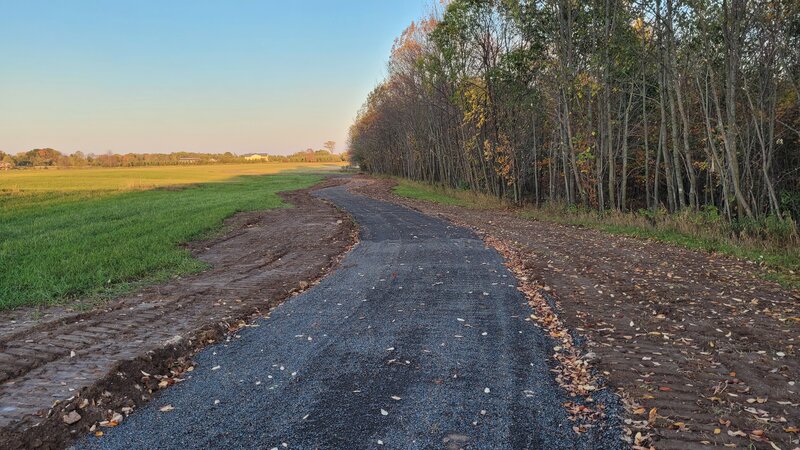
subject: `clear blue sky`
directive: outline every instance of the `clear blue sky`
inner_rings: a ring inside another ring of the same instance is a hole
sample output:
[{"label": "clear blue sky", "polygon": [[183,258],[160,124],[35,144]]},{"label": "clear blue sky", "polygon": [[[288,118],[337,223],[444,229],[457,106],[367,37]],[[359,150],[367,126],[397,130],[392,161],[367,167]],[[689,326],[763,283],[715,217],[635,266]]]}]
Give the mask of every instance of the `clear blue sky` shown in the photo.
[{"label": "clear blue sky", "polygon": [[429,0],[283,0],[160,0],[0,0],[0,150],[11,153],[49,146],[63,152],[166,152],[182,150],[205,152],[258,152],[285,153],[311,147],[320,148],[324,140],[335,139],[338,151],[345,148],[347,129],[366,95],[383,76],[393,39],[412,21],[424,15]]}]

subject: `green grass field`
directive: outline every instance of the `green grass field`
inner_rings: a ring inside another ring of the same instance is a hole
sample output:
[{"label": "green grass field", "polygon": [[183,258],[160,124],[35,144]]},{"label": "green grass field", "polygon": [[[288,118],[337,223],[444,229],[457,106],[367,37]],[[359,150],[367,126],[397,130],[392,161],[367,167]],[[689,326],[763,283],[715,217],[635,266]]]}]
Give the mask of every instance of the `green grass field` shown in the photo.
[{"label": "green grass field", "polygon": [[307,164],[256,164],[138,168],[41,170],[0,172],[0,310],[22,306],[45,305],[122,293],[144,283],[161,281],[171,276],[200,270],[205,266],[177,245],[211,234],[220,228],[225,218],[237,212],[286,206],[275,193],[311,186],[338,165]]}]

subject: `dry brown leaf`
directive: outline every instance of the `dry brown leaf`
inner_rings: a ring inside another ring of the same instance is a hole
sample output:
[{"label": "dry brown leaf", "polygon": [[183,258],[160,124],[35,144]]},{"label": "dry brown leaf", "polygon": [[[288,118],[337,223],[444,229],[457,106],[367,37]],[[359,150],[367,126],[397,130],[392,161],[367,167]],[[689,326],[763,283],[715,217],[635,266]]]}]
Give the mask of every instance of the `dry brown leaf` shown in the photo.
[{"label": "dry brown leaf", "polygon": [[657,408],[653,407],[649,412],[648,417],[648,424],[652,426],[652,425],[658,417],[657,412]]}]

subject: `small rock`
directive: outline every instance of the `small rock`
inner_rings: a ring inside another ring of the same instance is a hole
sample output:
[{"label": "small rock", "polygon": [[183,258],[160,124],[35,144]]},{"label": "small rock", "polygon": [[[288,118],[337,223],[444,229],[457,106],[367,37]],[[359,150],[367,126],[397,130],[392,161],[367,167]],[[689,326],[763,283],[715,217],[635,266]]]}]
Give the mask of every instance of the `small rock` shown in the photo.
[{"label": "small rock", "polygon": [[78,413],[76,411],[72,411],[62,417],[63,421],[68,425],[71,425],[81,420],[82,416]]},{"label": "small rock", "polygon": [[453,433],[448,435],[443,439],[443,443],[445,448],[454,450],[459,449],[465,448],[469,441],[469,437],[465,435]]},{"label": "small rock", "polygon": [[174,346],[178,344],[183,340],[182,336],[178,335],[176,335],[166,340],[164,343],[165,346]]}]

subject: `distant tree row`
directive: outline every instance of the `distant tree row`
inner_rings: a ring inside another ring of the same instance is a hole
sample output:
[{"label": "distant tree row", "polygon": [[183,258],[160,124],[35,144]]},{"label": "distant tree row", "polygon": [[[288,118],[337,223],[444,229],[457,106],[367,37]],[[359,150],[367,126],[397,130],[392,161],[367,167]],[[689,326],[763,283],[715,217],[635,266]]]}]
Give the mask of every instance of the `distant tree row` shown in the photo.
[{"label": "distant tree row", "polygon": [[392,48],[387,78],[370,94],[350,132],[352,160],[367,170],[481,191],[518,202],[556,201],[604,210],[664,208],[670,211],[714,209],[729,220],[800,217],[800,3],[796,0],[454,0],[428,18],[407,28]]},{"label": "distant tree row", "polygon": [[133,153],[121,154],[107,153],[99,155],[91,154],[85,154],[79,151],[69,155],[63,154],[56,150],[48,148],[31,150],[13,155],[0,151],[0,169],[43,167],[83,167],[87,166],[114,167],[152,166],[161,165],[246,163],[257,162],[338,162],[346,160],[347,154],[336,154],[331,152],[332,148],[316,150],[310,149],[289,155],[274,155],[260,154],[261,158],[247,158],[251,155],[237,155],[230,152],[216,154],[185,152],[176,152],[167,154],[155,153]]}]

